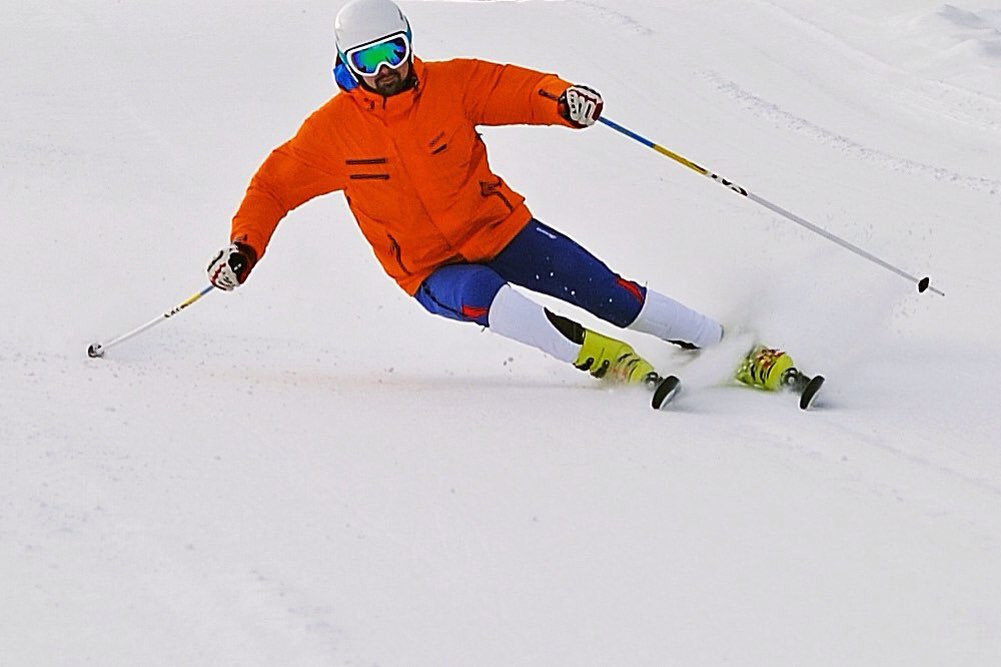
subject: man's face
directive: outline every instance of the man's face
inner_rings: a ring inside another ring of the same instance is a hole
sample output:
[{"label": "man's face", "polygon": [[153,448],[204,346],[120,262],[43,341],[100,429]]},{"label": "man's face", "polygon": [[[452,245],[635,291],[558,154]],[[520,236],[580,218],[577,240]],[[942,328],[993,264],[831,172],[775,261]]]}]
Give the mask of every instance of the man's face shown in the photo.
[{"label": "man's face", "polygon": [[365,84],[370,88],[382,95],[387,97],[400,93],[404,89],[406,80],[410,72],[410,63],[406,62],[396,69],[392,69],[386,65],[381,66],[374,76],[370,76],[362,77]]}]

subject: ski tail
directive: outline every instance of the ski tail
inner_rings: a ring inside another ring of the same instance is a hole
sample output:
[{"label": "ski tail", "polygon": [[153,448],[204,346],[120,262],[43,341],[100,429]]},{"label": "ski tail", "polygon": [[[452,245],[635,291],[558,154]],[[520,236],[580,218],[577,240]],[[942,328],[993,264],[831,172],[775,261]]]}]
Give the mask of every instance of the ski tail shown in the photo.
[{"label": "ski tail", "polygon": [[821,375],[810,377],[800,372],[794,367],[786,371],[783,378],[783,386],[789,390],[799,395],[799,406],[802,410],[806,410],[811,407],[816,396],[825,382],[825,377]]},{"label": "ski tail", "polygon": [[681,381],[676,375],[669,375],[664,377],[658,377],[654,383],[647,385],[653,390],[653,394],[651,404],[654,410],[658,410],[665,409],[673,400],[680,389]]}]

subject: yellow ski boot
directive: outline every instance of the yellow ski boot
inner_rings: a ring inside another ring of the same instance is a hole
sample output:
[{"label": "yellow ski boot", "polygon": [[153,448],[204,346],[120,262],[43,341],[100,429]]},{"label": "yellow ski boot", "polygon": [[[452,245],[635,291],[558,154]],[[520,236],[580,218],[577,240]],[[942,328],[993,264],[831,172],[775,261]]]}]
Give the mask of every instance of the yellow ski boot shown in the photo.
[{"label": "yellow ski boot", "polygon": [[[794,363],[791,357],[783,351],[759,345],[752,349],[742,363],[736,374],[736,379],[744,384],[770,391],[777,390],[790,383],[788,377],[795,372]],[[793,373],[788,373],[791,368]]]},{"label": "yellow ski boot", "polygon": [[578,369],[586,371],[596,378],[604,378],[628,384],[636,384],[655,381],[659,378],[652,365],[638,355],[630,345],[622,341],[599,334],[586,328],[581,350],[574,364]]}]

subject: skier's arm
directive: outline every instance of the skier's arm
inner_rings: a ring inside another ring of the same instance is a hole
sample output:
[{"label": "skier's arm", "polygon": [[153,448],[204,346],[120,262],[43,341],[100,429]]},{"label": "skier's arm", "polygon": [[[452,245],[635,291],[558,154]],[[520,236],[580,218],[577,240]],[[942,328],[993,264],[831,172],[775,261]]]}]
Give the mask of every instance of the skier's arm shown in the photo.
[{"label": "skier's arm", "polygon": [[334,144],[328,136],[328,125],[323,121],[322,109],[304,123],[294,138],[274,150],[264,162],[253,177],[242,202],[232,221],[230,240],[249,246],[261,258],[277,226],[287,213],[311,199],[343,188],[347,179],[343,161],[332,155]]},{"label": "skier's arm", "polygon": [[575,126],[561,115],[556,100],[572,85],[553,74],[547,74],[513,65],[503,65],[477,60],[455,60],[455,66],[463,68],[464,99],[467,116],[477,125],[496,125],[519,124]]}]

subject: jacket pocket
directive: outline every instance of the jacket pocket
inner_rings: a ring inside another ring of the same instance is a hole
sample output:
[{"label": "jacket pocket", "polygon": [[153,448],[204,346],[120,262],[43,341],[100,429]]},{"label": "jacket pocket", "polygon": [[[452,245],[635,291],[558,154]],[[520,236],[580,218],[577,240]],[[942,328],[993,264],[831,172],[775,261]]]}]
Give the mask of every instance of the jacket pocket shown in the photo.
[{"label": "jacket pocket", "polygon": [[459,125],[442,129],[427,143],[426,154],[427,165],[435,175],[454,177],[466,174],[474,157],[473,140],[473,130],[469,128]]},{"label": "jacket pocket", "polygon": [[480,186],[481,196],[485,198],[492,197],[496,197],[507,207],[509,211],[514,211],[515,207],[502,189],[502,182],[499,178],[493,181],[480,181]]},{"label": "jacket pocket", "polygon": [[346,159],[345,164],[348,168],[350,180],[389,180],[389,175],[387,166],[388,160],[384,157],[374,157],[372,158],[362,158]]},{"label": "jacket pocket", "polygon": [[412,271],[410,271],[404,263],[402,257],[402,251],[400,246],[395,237],[387,233],[390,243],[390,251],[398,266],[406,276],[412,275]]}]

